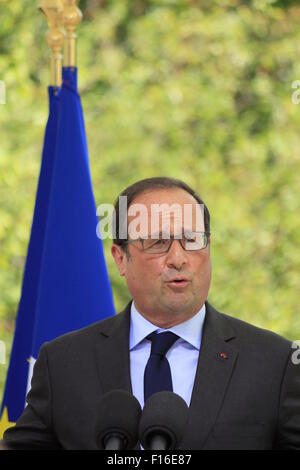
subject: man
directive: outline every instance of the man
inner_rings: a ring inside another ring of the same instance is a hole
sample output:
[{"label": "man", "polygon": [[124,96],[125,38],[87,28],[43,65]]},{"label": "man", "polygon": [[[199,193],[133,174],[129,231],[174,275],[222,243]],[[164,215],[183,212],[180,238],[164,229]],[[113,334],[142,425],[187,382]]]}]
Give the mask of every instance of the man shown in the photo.
[{"label": "man", "polygon": [[[211,243],[209,211],[198,195],[182,181],[165,178],[150,178],[137,182],[120,195],[127,198],[127,212],[121,211],[117,198],[114,241],[111,251],[121,276],[125,277],[133,301],[118,315],[64,336],[43,345],[35,365],[32,386],[27,398],[28,405],[15,427],[7,430],[4,436],[6,443],[13,447],[84,449],[96,449],[94,432],[98,397],[111,390],[120,389],[131,391],[143,406],[146,399],[159,390],[170,390],[182,396],[189,407],[189,421],[180,449],[300,449],[300,367],[293,358],[295,351],[286,339],[219,312],[207,300],[211,278]],[[168,344],[163,353],[154,350],[167,338]]]}]

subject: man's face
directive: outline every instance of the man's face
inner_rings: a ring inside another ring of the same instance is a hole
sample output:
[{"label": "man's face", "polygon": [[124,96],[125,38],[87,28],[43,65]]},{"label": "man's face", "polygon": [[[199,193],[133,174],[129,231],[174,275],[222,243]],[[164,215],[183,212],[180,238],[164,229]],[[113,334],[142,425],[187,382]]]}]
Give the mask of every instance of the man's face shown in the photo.
[{"label": "man's face", "polygon": [[[141,242],[131,243],[127,245],[129,256],[117,245],[112,245],[112,253],[121,275],[125,276],[128,287],[138,311],[150,321],[163,327],[169,327],[182,322],[195,315],[206,301],[210,285],[211,275],[210,244],[205,248],[199,251],[184,251],[178,240],[174,240],[168,252],[160,254],[144,253]],[[181,235],[186,231],[195,231],[197,221],[196,217],[197,201],[188,193],[179,187],[169,189],[156,189],[145,192],[137,196],[132,202],[130,207],[136,204],[143,204],[147,210],[147,214],[139,218],[143,226],[142,231],[146,229],[150,237],[153,226],[153,204],[165,204],[164,209],[160,212],[159,223],[154,230],[159,233],[169,231],[172,236]],[[184,218],[184,205],[188,205],[192,211],[191,217]],[[128,220],[129,232],[131,223],[136,217],[129,215]],[[178,211],[172,210],[171,206],[177,204]],[[202,218],[201,230],[204,231]]]}]

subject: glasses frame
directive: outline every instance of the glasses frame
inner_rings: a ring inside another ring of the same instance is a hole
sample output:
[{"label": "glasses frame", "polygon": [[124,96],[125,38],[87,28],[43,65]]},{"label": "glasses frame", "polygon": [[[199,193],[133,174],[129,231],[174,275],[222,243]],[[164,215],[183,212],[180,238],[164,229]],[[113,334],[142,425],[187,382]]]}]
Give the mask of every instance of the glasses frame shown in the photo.
[{"label": "glasses frame", "polygon": [[209,240],[211,232],[206,231],[204,232],[195,232],[197,233],[206,234],[207,236],[207,241],[206,245],[202,248],[192,250],[188,250],[184,247],[182,242],[182,238],[178,238],[174,235],[170,235],[169,240],[169,245],[167,250],[161,252],[155,253],[148,252],[144,247],[144,243],[145,239],[141,238],[125,240],[120,246],[127,245],[132,243],[141,242],[142,246],[142,250],[139,250],[146,253],[153,254],[159,254],[157,255],[168,253],[174,241],[174,240],[178,240],[180,244],[184,251],[191,252],[197,252],[201,251],[207,247],[209,243]]}]

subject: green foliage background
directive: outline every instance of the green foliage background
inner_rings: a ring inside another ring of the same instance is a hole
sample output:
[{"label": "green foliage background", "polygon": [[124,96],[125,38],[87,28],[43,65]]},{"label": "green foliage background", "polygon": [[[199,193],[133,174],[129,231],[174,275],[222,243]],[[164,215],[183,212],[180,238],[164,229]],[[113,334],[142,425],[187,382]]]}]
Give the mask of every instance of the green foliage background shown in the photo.
[{"label": "green foliage background", "polygon": [[[299,242],[300,238],[299,199],[300,175],[300,107],[292,103],[292,82],[300,78],[300,9],[296,1],[248,0],[87,0],[79,2],[85,18],[78,28],[78,50],[79,84],[85,116],[92,176],[96,203],[112,202],[123,188],[140,178],[157,175],[169,175],[181,178],[199,191],[211,211],[213,279],[209,299],[218,309],[293,339],[300,339],[300,322],[298,292],[300,260]],[[7,343],[7,365],[0,365],[0,390],[2,394],[20,291],[40,166],[43,135],[48,109],[49,52],[44,40],[47,26],[34,1],[2,0],[0,28],[0,79],[5,82],[7,104],[0,106],[0,336]],[[105,243],[105,251],[116,308],[121,309],[129,298],[126,286],[112,263],[109,243]]]}]

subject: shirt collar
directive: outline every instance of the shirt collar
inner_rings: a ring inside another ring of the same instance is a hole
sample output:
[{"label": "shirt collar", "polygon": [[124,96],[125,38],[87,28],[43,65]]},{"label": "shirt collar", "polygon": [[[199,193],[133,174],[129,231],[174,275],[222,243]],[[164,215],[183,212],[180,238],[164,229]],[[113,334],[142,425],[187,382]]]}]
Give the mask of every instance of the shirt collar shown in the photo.
[{"label": "shirt collar", "polygon": [[170,331],[174,333],[197,349],[200,349],[202,332],[206,311],[205,302],[201,308],[193,317],[186,321],[168,329],[162,329],[150,322],[138,312],[133,301],[131,305],[130,329],[129,348],[131,350],[142,341],[150,334],[155,331],[161,332],[166,331]]}]

